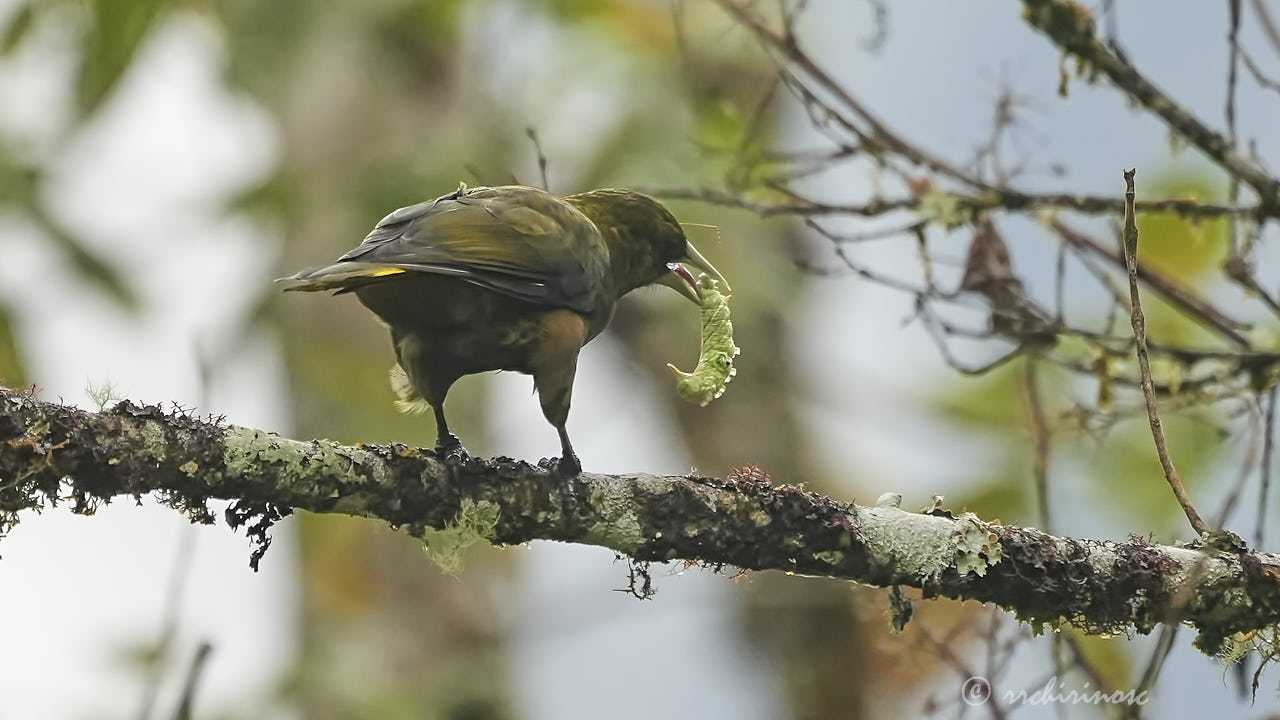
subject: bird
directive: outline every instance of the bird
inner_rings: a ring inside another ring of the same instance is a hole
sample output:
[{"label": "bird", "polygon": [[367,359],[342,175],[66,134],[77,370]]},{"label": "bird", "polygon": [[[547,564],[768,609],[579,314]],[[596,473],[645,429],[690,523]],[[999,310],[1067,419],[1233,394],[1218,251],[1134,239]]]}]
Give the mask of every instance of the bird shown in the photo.
[{"label": "bird", "polygon": [[544,417],[557,431],[562,451],[553,468],[575,477],[582,469],[566,428],[580,350],[606,328],[621,297],[640,287],[665,284],[696,304],[700,302],[691,266],[729,287],[721,273],[689,242],[680,223],[660,202],[642,193],[610,187],[562,197],[530,186],[467,187],[464,183],[454,192],[391,212],[359,244],[332,264],[279,279],[286,291],[351,293],[389,327],[397,363],[392,369],[392,383],[403,409],[432,411],[437,425],[436,452],[446,459],[461,460],[470,456],[449,428],[444,409],[448,389],[462,376],[492,371],[513,371],[531,375]]}]

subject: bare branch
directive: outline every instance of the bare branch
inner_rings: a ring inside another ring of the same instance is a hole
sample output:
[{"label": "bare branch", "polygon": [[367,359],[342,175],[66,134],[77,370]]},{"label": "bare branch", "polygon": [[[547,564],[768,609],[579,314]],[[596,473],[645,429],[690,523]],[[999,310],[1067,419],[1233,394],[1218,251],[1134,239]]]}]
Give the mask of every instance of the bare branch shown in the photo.
[{"label": "bare branch", "polygon": [[[1243,323],[1232,319],[1201,298],[1191,289],[1165,276],[1144,263],[1136,262],[1136,277],[1189,316],[1198,320],[1242,349],[1250,349],[1251,345],[1246,337],[1238,331],[1246,327]],[[1108,249],[1095,240],[1057,220],[1051,222],[1051,228],[1068,242],[1106,259],[1119,268],[1127,269],[1126,259],[1118,253]]]},{"label": "bare branch", "polygon": [[[846,203],[826,203],[803,199],[797,202],[770,202],[751,199],[730,191],[708,188],[644,188],[643,192],[662,199],[693,200],[750,211],[762,216],[820,216],[843,215],[873,217],[897,211],[918,210],[922,203],[920,196],[884,199],[877,198],[862,204]],[[1013,211],[1065,209],[1088,214],[1110,214],[1124,212],[1123,198],[1081,194],[1059,193],[1037,194],[1008,189],[1000,189],[973,195],[947,193],[958,209],[976,213],[998,210]],[[1186,198],[1164,198],[1138,201],[1138,212],[1171,213],[1190,219],[1256,215],[1259,210],[1255,207],[1234,208],[1228,205],[1208,203]]]},{"label": "bare branch", "polygon": [[766,26],[762,20],[745,7],[731,0],[714,0],[720,7],[751,32],[767,47],[778,53],[790,63],[802,71],[838,100],[849,110],[861,119],[871,130],[869,139],[885,149],[898,153],[912,162],[948,176],[967,184],[985,188],[985,184],[946,161],[911,144],[897,135],[842,85],[838,83],[799,48],[791,34],[780,34]]},{"label": "bare branch", "polygon": [[1043,405],[1038,377],[1038,362],[1036,357],[1029,357],[1026,362],[1023,374],[1023,392],[1027,405],[1035,453],[1034,475],[1037,501],[1040,513],[1040,521],[1047,532],[1052,529],[1048,474],[1050,455],[1052,448],[1052,434]]},{"label": "bare branch", "polygon": [[1243,47],[1237,44],[1236,49],[1240,59],[1253,77],[1256,83],[1263,88],[1271,90],[1276,92],[1280,92],[1280,82],[1266,75]]},{"label": "bare branch", "polygon": [[1132,201],[1135,196],[1134,183],[1135,169],[1124,172],[1126,184],[1126,200],[1130,201],[1125,214],[1123,236],[1125,260],[1128,271],[1132,310],[1131,322],[1135,339],[1142,388],[1151,430],[1161,465],[1167,481],[1194,530],[1200,535],[1204,535],[1210,531],[1196,510],[1169,455],[1165,436],[1158,412],[1157,403],[1152,381],[1145,328],[1145,320],[1141,306],[1138,282],[1137,255],[1138,233]]},{"label": "bare branch", "polygon": [[1106,75],[1112,83],[1149,111],[1159,116],[1171,130],[1182,136],[1230,174],[1250,186],[1258,193],[1261,213],[1274,217],[1280,210],[1280,181],[1268,174],[1253,161],[1239,154],[1224,135],[1212,129],[1153,85],[1144,75],[1108,49],[1095,35],[1092,20],[1079,4],[1060,0],[1023,0],[1025,17],[1032,26],[1046,35],[1065,52],[1077,57],[1091,69]]},{"label": "bare branch", "polygon": [[526,134],[534,146],[541,179],[541,186],[543,190],[549,191],[548,172],[548,161],[543,151],[542,147],[535,129],[531,126],[526,128]]}]

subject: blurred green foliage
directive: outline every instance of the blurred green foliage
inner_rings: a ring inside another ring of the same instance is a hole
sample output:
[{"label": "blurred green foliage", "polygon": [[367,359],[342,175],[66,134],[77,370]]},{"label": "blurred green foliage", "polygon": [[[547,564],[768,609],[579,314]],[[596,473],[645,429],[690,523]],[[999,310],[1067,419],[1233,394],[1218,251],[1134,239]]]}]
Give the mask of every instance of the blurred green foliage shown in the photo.
[{"label": "blurred green foliage", "polygon": [[[1139,253],[1144,261],[1164,274],[1187,284],[1195,285],[1204,282],[1221,267],[1228,254],[1228,221],[1222,218],[1192,222],[1171,213],[1139,213],[1137,220],[1139,235]],[[1154,173],[1149,181],[1144,181],[1144,195],[1152,197],[1184,198],[1213,203],[1225,202],[1225,192],[1220,179],[1202,170],[1198,171],[1175,167],[1166,171]]]},{"label": "blurred green foliage", "polygon": [[23,362],[19,352],[10,310],[5,305],[0,305],[0,386],[11,387],[21,387],[27,385],[28,381]]},{"label": "blurred green foliage", "polygon": [[90,0],[81,5],[85,27],[81,44],[82,52],[79,63],[76,100],[81,116],[90,116],[104,102],[128,69],[141,44],[170,0]]}]

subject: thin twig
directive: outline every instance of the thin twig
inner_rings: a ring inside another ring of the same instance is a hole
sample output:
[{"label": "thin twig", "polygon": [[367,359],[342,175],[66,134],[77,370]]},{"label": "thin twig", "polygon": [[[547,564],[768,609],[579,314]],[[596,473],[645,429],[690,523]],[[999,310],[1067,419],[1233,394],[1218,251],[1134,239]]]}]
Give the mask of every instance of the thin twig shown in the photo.
[{"label": "thin twig", "polygon": [[182,613],[186,588],[198,535],[194,526],[185,523],[180,532],[180,538],[175,553],[164,604],[164,613],[159,636],[156,641],[154,658],[146,671],[143,692],[143,701],[138,713],[139,720],[149,720],[160,688],[161,675],[177,636],[179,621]]},{"label": "thin twig", "polygon": [[[921,636],[929,642],[944,661],[962,677],[966,678],[983,677],[957,653],[950,638],[937,639],[926,629],[921,629]],[[998,700],[994,691],[984,704],[991,717],[996,720],[1003,720],[1008,717],[1006,710]],[[989,682],[991,678],[986,678]]]},{"label": "thin twig", "polygon": [[1066,243],[1059,243],[1055,267],[1055,305],[1054,318],[1057,324],[1062,325],[1065,319],[1065,279],[1067,248]]},{"label": "thin twig", "polygon": [[746,160],[751,144],[755,141],[760,130],[764,125],[768,115],[767,111],[776,96],[778,87],[781,83],[781,79],[778,75],[774,74],[766,88],[757,101],[747,121],[734,153],[734,162],[726,172],[726,181],[731,185],[735,185],[735,177],[745,181],[749,166]]},{"label": "thin twig", "polygon": [[914,234],[924,229],[926,221],[914,221],[904,226],[895,226],[882,228],[855,233],[836,233],[821,225],[815,220],[811,218],[805,218],[804,224],[834,244],[854,244],[885,239]]},{"label": "thin twig", "polygon": [[1236,48],[1240,58],[1253,77],[1255,81],[1260,87],[1274,91],[1280,92],[1280,82],[1266,75],[1243,47],[1237,44]]},{"label": "thin twig", "polygon": [[1201,535],[1208,533],[1209,529],[1194,507],[1168,452],[1166,439],[1159,416],[1150,367],[1145,329],[1145,320],[1141,306],[1138,283],[1137,254],[1138,233],[1133,206],[1135,196],[1134,181],[1136,170],[1131,169],[1124,172],[1126,187],[1126,207],[1123,230],[1124,253],[1128,272],[1132,310],[1131,321],[1135,339],[1142,388],[1146,403],[1146,407],[1155,445],[1165,477],[1194,530]]},{"label": "thin twig", "polygon": [[1225,527],[1227,521],[1243,493],[1246,483],[1252,475],[1253,468],[1258,465],[1263,445],[1264,423],[1263,416],[1256,395],[1247,395],[1244,400],[1251,421],[1251,430],[1244,458],[1235,481],[1215,519],[1215,527]]},{"label": "thin twig", "polygon": [[534,145],[535,150],[542,183],[542,189],[549,191],[548,172],[548,162],[542,148],[535,129],[531,126],[526,128],[526,133]]},{"label": "thin twig", "polygon": [[1054,635],[1062,637],[1066,645],[1072,652],[1078,665],[1100,691],[1105,695],[1110,695],[1116,690],[1115,686],[1103,675],[1101,671],[1086,655],[1075,632],[1067,631]]},{"label": "thin twig", "polygon": [[1035,452],[1035,461],[1034,472],[1036,484],[1037,499],[1042,527],[1045,532],[1051,532],[1052,528],[1049,495],[1048,471],[1050,455],[1052,448],[1052,438],[1042,401],[1038,380],[1038,359],[1029,355],[1024,368],[1023,379],[1023,388],[1031,423]]},{"label": "thin twig", "polygon": [[174,715],[174,720],[191,720],[195,693],[205,664],[213,648],[209,642],[202,642],[197,648],[188,672],[180,699]]},{"label": "thin twig", "polygon": [[1255,548],[1262,548],[1264,543],[1267,499],[1271,476],[1271,470],[1273,458],[1276,407],[1278,386],[1274,386],[1270,393],[1265,420],[1263,453],[1260,473],[1261,477],[1255,534]]},{"label": "thin twig", "polygon": [[[1169,613],[1166,623],[1162,625],[1157,643],[1143,673],[1137,689],[1138,693],[1150,693],[1158,680],[1166,660],[1172,649],[1174,641],[1179,631],[1184,613],[1195,594],[1194,587],[1205,571],[1204,557],[1192,567],[1185,583],[1178,587],[1170,603]],[[1125,718],[1136,719],[1141,707],[1134,704],[1128,706]]]},{"label": "thin twig", "polygon": [[[1228,5],[1230,22],[1228,38],[1229,53],[1227,87],[1224,113],[1227,126],[1228,141],[1233,149],[1237,147],[1236,112],[1236,102],[1239,55],[1238,33],[1240,21],[1241,0],[1229,0]],[[1228,239],[1230,251],[1232,256],[1238,253],[1239,247],[1238,239],[1239,221],[1235,215],[1229,217]],[[1228,203],[1233,206],[1238,205],[1240,182],[1236,175],[1231,175],[1229,183]]]},{"label": "thin twig", "polygon": [[[1246,337],[1238,331],[1246,325],[1229,317],[1198,296],[1194,291],[1157,271],[1145,263],[1137,262],[1135,276],[1169,302],[1243,349],[1249,349],[1251,345]],[[1122,269],[1129,269],[1125,258],[1093,239],[1055,219],[1049,226],[1064,239],[1072,244],[1089,250]],[[1125,211],[1132,211],[1132,206]]]},{"label": "thin twig", "polygon": [[768,27],[745,7],[731,0],[715,0],[716,4],[757,37],[762,44],[778,53],[790,63],[801,70],[857,116],[871,129],[870,138],[880,148],[895,152],[914,163],[948,176],[965,184],[985,189],[987,185],[943,159],[909,143],[895,133],[842,85],[836,81],[802,51],[792,35],[781,35]]},{"label": "thin twig", "polygon": [[[1165,661],[1170,653],[1179,628],[1176,624],[1162,625],[1156,645],[1141,678],[1137,689],[1138,693],[1150,693],[1158,679]],[[1139,716],[1140,706],[1135,704],[1127,706],[1124,717],[1128,720],[1136,720]]]},{"label": "thin twig", "polygon": [[[640,188],[644,192],[659,198],[693,200],[751,211],[763,216],[800,215],[814,216],[831,215],[874,216],[900,210],[916,210],[923,201],[918,197],[875,199],[866,203],[831,203],[803,200],[796,202],[768,202],[751,200],[732,192],[711,188]],[[1123,198],[1065,193],[1028,193],[1006,188],[974,195],[947,193],[958,209],[975,213],[994,210],[1014,211],[1063,209],[1089,214],[1109,214],[1123,211]],[[1234,208],[1224,204],[1203,203],[1189,198],[1160,198],[1140,201],[1136,206],[1139,212],[1169,213],[1190,219],[1207,219],[1235,215],[1246,216],[1259,214],[1256,205]]]},{"label": "thin twig", "polygon": [[893,199],[875,199],[861,205],[846,204],[838,205],[809,201],[770,203],[751,200],[732,192],[710,188],[641,188],[640,191],[661,199],[675,199],[699,201],[753,212],[763,217],[790,215],[815,216],[828,215],[852,215],[872,217],[896,211],[911,210],[919,206],[919,199],[912,197]]},{"label": "thin twig", "polygon": [[1271,16],[1270,11],[1266,4],[1263,0],[1253,0],[1252,5],[1256,15],[1258,16],[1259,24],[1263,29],[1273,48],[1280,55],[1280,24]]}]

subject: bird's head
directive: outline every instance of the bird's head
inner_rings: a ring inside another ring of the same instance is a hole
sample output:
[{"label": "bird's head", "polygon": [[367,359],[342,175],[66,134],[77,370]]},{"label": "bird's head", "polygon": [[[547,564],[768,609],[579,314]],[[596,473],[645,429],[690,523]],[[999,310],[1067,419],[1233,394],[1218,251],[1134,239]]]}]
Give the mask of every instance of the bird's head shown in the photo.
[{"label": "bird's head", "polygon": [[715,267],[688,241],[681,226],[667,209],[651,197],[627,190],[603,189],[570,196],[566,199],[591,219],[599,229],[609,249],[612,283],[617,297],[641,286],[653,284],[667,285],[695,303],[700,303],[694,275],[686,265],[706,273],[718,281],[725,292],[729,291],[728,283]]}]

